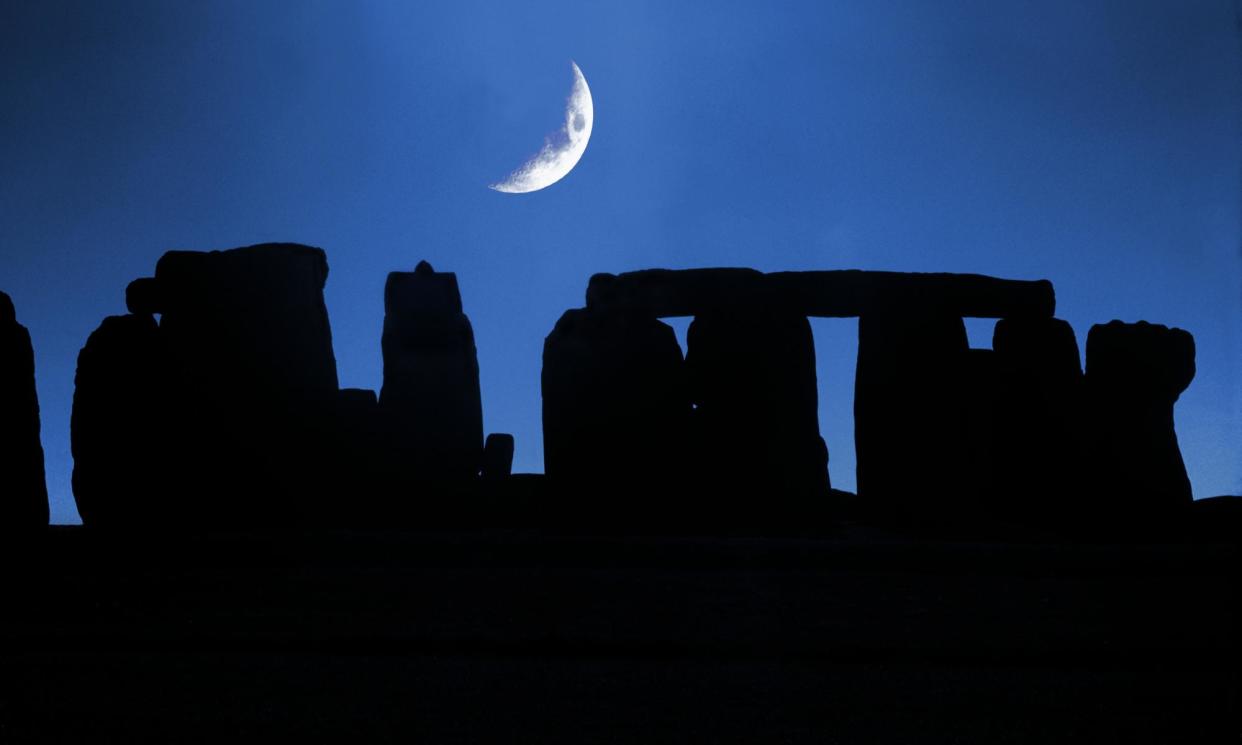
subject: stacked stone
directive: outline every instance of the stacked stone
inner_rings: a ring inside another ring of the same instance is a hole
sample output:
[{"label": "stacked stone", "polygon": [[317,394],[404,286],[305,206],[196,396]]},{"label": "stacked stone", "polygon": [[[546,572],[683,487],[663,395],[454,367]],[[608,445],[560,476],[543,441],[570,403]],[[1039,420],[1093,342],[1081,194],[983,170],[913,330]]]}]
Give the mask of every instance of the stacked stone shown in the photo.
[{"label": "stacked stone", "polygon": [[[224,251],[168,251],[158,262],[155,277],[137,280],[126,290],[130,316],[107,319],[80,355],[73,421],[75,468],[74,489],[85,523],[131,525],[153,520],[184,521],[203,527],[267,526],[296,521],[323,497],[325,459],[336,443],[324,432],[337,398],[337,378],[323,290],[328,268],[322,250],[295,244],[265,244]],[[152,314],[162,314],[158,328]]]},{"label": "stacked stone", "polygon": [[1049,319],[1056,308],[1051,283],[1009,281],[971,275],[880,275],[859,280],[866,286],[887,288],[892,294],[860,300],[859,346],[855,388],[855,440],[859,494],[888,518],[914,523],[974,521],[995,514],[995,502],[1006,498],[994,489],[1003,478],[995,469],[995,457],[1004,445],[996,441],[999,403],[998,367],[1003,363],[992,350],[970,350],[962,316]]},{"label": "stacked stone", "polygon": [[0,291],[0,531],[20,531],[47,525],[49,516],[43,453],[40,438],[39,407],[35,383],[34,354],[29,334],[26,328],[17,322],[15,309],[9,296]]},{"label": "stacked stone", "polygon": [[[623,495],[627,504],[654,503],[640,508],[649,525],[686,520],[701,526],[721,517],[752,520],[772,513],[778,502],[827,495],[827,451],[819,434],[813,341],[806,317],[774,306],[764,274],[748,269],[703,269],[678,271],[656,270],[591,277],[585,309],[567,311],[545,343],[543,376],[545,465],[549,478],[587,493],[609,492]],[[684,361],[672,329],[656,319],[668,315],[693,315]]]},{"label": "stacked stone", "polygon": [[[860,491],[873,503],[911,519],[976,512],[993,492],[997,406],[1000,399],[997,356],[989,350],[969,350],[962,316],[1050,318],[1056,305],[1051,284],[966,275],[839,271],[764,274],[748,269],[648,270],[591,277],[585,310],[566,313],[545,346],[545,456],[549,475],[611,473],[629,469],[639,485],[693,483],[689,492],[714,494],[717,504],[750,502],[755,514],[771,509],[774,498],[828,495],[827,451],[819,434],[813,341],[806,317],[861,317],[855,413]],[[659,317],[692,315],[684,372],[672,352],[672,334],[651,326]],[[617,353],[645,335],[667,337],[660,354]],[[670,446],[688,452],[687,465],[671,469],[662,451]],[[692,408],[686,440],[679,423],[685,406],[680,396],[682,378]],[[603,449],[590,446],[598,428],[617,435]],[[677,438],[652,436],[671,427]],[[575,347],[579,363],[566,363]]]},{"label": "stacked stone", "polygon": [[395,467],[419,480],[443,481],[471,479],[479,474],[482,464],[483,445],[482,412],[477,355],[471,323],[464,313],[455,274],[435,271],[425,260],[412,272],[391,272],[385,288],[385,316],[382,341],[384,381],[378,402]]}]

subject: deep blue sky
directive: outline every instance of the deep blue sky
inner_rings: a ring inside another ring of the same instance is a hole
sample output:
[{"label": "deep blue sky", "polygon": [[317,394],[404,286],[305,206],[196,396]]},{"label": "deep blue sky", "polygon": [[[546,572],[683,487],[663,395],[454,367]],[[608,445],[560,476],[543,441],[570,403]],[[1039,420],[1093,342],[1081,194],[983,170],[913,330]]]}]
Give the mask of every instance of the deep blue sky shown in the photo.
[{"label": "deep blue sky", "polygon": [[[103,316],[124,312],[123,288],[171,248],[212,249],[285,239],[325,247],[331,268],[326,292],[342,385],[379,388],[383,282],[387,272],[425,260],[457,274],[479,347],[486,429],[517,435],[517,470],[542,471],[539,380],[541,341],[564,309],[580,305],[591,272],[739,264],[763,269],[850,268],[976,272],[1055,281],[1060,315],[1075,325],[1081,345],[1093,322],[1145,319],[1186,328],[1197,337],[1198,376],[1177,407],[1178,432],[1197,496],[1242,492],[1242,45],[1235,1],[831,2],[312,2],[6,2],[0,21],[0,288],[9,292],[35,341],[53,521],[77,521],[71,493],[68,427],[76,353]],[[597,115],[592,141],[576,171],[546,191],[515,197],[486,189],[522,162],[560,122],[574,59],[592,87]],[[818,321],[822,421],[836,486],[854,487],[851,408],[855,322]],[[971,322],[972,343],[988,346],[991,323]]]}]

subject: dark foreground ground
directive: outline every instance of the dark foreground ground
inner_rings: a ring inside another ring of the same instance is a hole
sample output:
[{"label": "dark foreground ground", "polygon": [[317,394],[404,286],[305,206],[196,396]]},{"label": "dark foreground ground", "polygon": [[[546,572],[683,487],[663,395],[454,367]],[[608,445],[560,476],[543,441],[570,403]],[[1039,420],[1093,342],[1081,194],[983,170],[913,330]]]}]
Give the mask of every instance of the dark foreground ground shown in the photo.
[{"label": "dark foreground ground", "polygon": [[58,527],[33,540],[6,543],[1,574],[5,602],[0,619],[0,743],[183,741],[504,742],[1008,743],[1012,742],[1239,743],[1239,550],[1228,543],[1099,545],[1005,544],[917,541],[849,527],[820,539],[567,537],[538,532],[438,535],[404,533],[134,538]]}]

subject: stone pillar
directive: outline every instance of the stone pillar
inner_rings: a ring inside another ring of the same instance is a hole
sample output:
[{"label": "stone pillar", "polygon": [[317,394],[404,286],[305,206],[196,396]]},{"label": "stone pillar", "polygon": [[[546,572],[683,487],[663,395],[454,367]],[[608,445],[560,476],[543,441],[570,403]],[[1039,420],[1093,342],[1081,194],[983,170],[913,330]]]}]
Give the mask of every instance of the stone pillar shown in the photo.
[{"label": "stone pillar", "polygon": [[693,411],[693,436],[700,453],[695,483],[713,493],[712,498],[735,503],[732,510],[759,515],[773,511],[777,504],[829,496],[828,453],[819,430],[814,340],[806,317],[781,312],[717,312],[698,315],[689,327],[686,360]]},{"label": "stone pillar", "polygon": [[964,449],[961,389],[969,344],[961,317],[928,313],[891,313],[861,315],[859,322],[859,342],[855,386],[855,439],[859,495],[870,506],[896,520],[922,520],[945,517],[944,503],[960,489]]},{"label": "stone pillar", "polygon": [[542,380],[545,474],[574,498],[588,500],[600,495],[625,497],[633,503],[680,490],[688,448],[686,433],[690,405],[685,382],[682,353],[671,326],[646,317],[578,309],[566,311],[544,342]]},{"label": "stone pillar", "polygon": [[170,394],[169,416],[180,425],[180,457],[175,493],[194,508],[195,524],[216,526],[275,525],[298,521],[306,493],[323,483],[317,439],[337,392],[338,383],[323,289],[329,268],[321,249],[294,244],[264,244],[225,251],[200,252],[169,251],[157,263],[155,278],[135,281],[126,292],[131,310],[162,314],[160,327],[175,385]]},{"label": "stone pillar", "polygon": [[394,467],[406,471],[417,479],[469,479],[480,473],[483,443],[482,414],[477,355],[471,324],[463,311],[455,274],[436,271],[424,260],[412,273],[394,272],[389,275],[385,291],[385,316],[382,341],[384,360],[384,380],[378,403],[395,460]]},{"label": "stone pillar", "polygon": [[996,497],[1005,516],[1013,521],[1051,526],[1071,522],[1082,495],[1083,377],[1079,349],[1072,326],[1060,319],[1031,317],[1002,319],[994,327],[993,344],[998,363],[999,391],[995,445]]},{"label": "stone pillar", "polygon": [[74,497],[83,523],[88,526],[143,527],[159,523],[178,524],[175,514],[186,506],[176,478],[177,465],[170,461],[181,438],[170,420],[170,371],[159,328],[150,315],[110,316],[90,335],[78,358],[71,422]]},{"label": "stone pillar", "polygon": [[48,525],[49,513],[44,467],[44,456],[40,438],[39,406],[35,382],[34,354],[28,330],[17,322],[14,306],[8,295],[0,291],[0,531],[18,531]]},{"label": "stone pillar", "polygon": [[1189,505],[1193,495],[1174,429],[1173,408],[1181,392],[1187,388],[1195,373],[1195,349],[1192,335],[1184,330],[1141,322],[1129,324],[1116,321],[1091,327],[1087,342],[1086,368],[1089,426],[1088,448],[1092,503],[1106,514],[1102,517],[1120,520],[1156,518]]}]

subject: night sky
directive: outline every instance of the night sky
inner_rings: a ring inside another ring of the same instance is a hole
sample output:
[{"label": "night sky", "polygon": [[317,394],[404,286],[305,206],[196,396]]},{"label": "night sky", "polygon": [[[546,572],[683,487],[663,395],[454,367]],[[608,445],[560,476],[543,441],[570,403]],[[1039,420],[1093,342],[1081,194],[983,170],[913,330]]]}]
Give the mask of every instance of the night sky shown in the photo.
[{"label": "night sky", "polygon": [[[456,271],[478,344],[486,430],[516,434],[515,471],[542,471],[539,377],[542,341],[564,309],[581,306],[589,274],[654,267],[751,266],[764,270],[849,268],[970,272],[1054,281],[1060,316],[1073,323],[1081,347],[1093,322],[1142,319],[1186,328],[1196,337],[1198,375],[1176,408],[1179,439],[1197,497],[1242,492],[1242,8],[1234,0],[1196,1],[758,2],[245,2],[6,2],[0,12],[0,281],[34,340],[53,522],[74,522],[68,428],[77,352],[104,316],[123,313],[125,284],[150,273],[162,252],[291,240],[323,247],[331,266],[326,292],[342,386],[380,388],[384,277],[427,258],[439,271]],[[506,195],[487,189],[523,162],[562,121],[574,59],[594,93],[595,130],[582,162],[563,181],[532,195]],[[856,321],[815,320],[823,428],[835,487],[854,488],[851,411]],[[990,345],[991,321],[970,321],[972,345]]]}]

